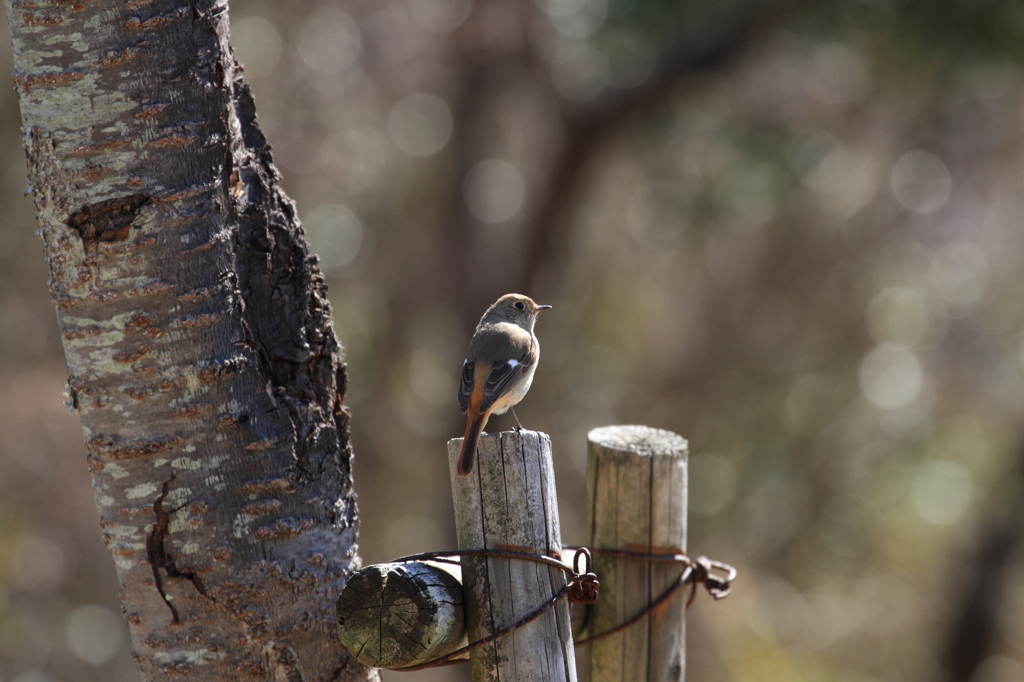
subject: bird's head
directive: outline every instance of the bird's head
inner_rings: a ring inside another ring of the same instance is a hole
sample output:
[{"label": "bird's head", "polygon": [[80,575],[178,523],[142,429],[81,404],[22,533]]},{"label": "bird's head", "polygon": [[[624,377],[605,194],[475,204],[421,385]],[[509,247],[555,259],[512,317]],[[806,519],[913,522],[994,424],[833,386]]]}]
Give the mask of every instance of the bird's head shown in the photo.
[{"label": "bird's head", "polygon": [[539,305],[527,296],[512,293],[502,296],[488,309],[484,316],[484,321],[497,322],[502,321],[514,323],[531,331],[538,315],[541,311],[551,308],[551,305]]}]

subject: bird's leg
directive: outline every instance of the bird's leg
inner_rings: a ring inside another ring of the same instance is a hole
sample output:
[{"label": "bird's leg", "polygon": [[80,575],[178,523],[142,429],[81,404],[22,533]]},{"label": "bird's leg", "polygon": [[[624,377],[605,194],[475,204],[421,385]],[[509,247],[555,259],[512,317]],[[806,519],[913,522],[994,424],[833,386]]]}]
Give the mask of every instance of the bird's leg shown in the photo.
[{"label": "bird's leg", "polygon": [[512,407],[511,410],[512,413],[517,425],[517,430],[520,432],[524,430],[515,412],[514,407]]}]

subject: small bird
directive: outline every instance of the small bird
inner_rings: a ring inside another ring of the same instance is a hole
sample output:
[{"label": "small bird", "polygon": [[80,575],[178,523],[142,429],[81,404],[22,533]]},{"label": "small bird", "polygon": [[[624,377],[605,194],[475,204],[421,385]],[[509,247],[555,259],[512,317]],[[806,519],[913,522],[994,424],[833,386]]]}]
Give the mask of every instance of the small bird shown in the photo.
[{"label": "small bird", "polygon": [[[467,415],[467,424],[457,466],[458,475],[467,476],[471,472],[478,439],[491,414],[502,414],[522,400],[530,388],[539,359],[539,342],[533,331],[539,311],[550,309],[551,305],[538,305],[529,297],[517,294],[507,294],[498,299],[483,315],[472,337],[463,366],[458,398],[462,413]],[[522,428],[516,416],[517,425]]]}]

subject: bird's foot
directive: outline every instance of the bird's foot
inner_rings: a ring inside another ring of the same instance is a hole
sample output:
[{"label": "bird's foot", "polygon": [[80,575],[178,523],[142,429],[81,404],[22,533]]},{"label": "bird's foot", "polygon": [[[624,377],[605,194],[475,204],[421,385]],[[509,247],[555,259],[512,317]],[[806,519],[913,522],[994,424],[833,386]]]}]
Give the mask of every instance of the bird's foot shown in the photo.
[{"label": "bird's foot", "polygon": [[524,429],[519,420],[515,412],[514,407],[512,407],[511,410],[513,416],[516,422],[516,429],[515,429],[517,433],[521,433]]}]

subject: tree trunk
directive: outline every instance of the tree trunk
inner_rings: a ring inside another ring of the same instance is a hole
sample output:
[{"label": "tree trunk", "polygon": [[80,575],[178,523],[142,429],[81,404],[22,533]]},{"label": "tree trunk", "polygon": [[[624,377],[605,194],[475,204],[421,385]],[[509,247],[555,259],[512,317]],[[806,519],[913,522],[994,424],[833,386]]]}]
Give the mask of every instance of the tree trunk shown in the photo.
[{"label": "tree trunk", "polygon": [[71,399],[81,417],[103,534],[116,565],[136,658],[144,680],[366,680],[376,675],[346,655],[334,633],[333,603],[356,565],[357,514],[351,483],[351,457],[344,397],[345,371],[331,323],[324,282],[303,237],[293,204],[282,192],[246,86],[238,78],[230,47],[225,3],[202,0],[7,0],[30,178],[66,354]]}]

